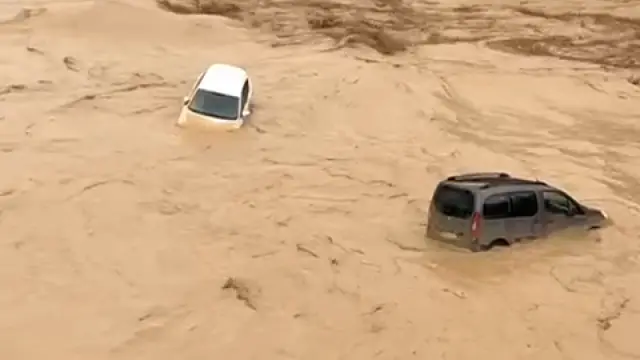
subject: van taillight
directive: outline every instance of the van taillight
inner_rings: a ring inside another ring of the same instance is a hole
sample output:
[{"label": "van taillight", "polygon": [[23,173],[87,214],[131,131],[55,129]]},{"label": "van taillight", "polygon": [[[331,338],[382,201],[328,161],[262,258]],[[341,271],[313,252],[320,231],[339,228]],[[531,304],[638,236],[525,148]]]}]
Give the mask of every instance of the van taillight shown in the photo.
[{"label": "van taillight", "polygon": [[481,215],[477,212],[476,211],[473,215],[472,219],[471,228],[471,232],[472,238],[477,239],[481,238],[480,237],[481,232],[482,220]]}]

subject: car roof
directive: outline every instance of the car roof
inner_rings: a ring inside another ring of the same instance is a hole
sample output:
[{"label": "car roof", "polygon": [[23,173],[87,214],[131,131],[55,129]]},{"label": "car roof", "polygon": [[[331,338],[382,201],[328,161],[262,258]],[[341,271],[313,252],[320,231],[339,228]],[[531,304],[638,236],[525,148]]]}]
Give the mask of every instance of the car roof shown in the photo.
[{"label": "car roof", "polygon": [[243,69],[236,66],[225,64],[212,64],[205,72],[203,77],[198,86],[198,89],[219,93],[225,95],[240,97],[241,96],[244,83],[248,78],[247,72]]}]

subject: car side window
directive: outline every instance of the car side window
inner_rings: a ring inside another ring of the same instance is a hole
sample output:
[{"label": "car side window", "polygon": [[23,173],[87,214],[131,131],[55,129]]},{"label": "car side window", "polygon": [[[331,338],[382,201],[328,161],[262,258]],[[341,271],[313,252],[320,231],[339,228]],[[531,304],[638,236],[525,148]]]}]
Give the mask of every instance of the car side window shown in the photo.
[{"label": "car side window", "polygon": [[488,197],[485,201],[483,207],[483,215],[485,219],[489,220],[502,219],[510,217],[510,200],[508,196],[503,194],[496,194]]},{"label": "car side window", "polygon": [[248,100],[249,92],[249,85],[250,87],[248,80],[246,80],[243,87],[242,94],[242,108],[244,109],[245,106]]},{"label": "car side window", "polygon": [[536,215],[538,212],[538,199],[536,193],[533,191],[525,191],[508,194],[511,201],[511,208],[510,217],[530,217]]},{"label": "car side window", "polygon": [[196,90],[200,84],[203,78],[205,73],[204,72],[200,74],[196,82],[193,86],[189,95],[191,97],[195,94]]},{"label": "car side window", "polygon": [[570,198],[563,194],[559,192],[555,191],[543,191],[543,200],[545,211],[554,214],[567,215],[574,212],[577,209],[574,203]]}]

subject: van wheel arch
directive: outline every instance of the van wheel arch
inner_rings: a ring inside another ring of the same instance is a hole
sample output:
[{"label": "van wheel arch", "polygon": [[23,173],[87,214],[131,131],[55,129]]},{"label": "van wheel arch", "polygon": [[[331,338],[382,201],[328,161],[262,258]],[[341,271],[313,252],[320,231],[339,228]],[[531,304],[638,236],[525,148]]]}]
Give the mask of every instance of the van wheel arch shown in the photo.
[{"label": "van wheel arch", "polygon": [[488,247],[490,248],[499,247],[507,247],[511,245],[511,243],[507,240],[503,238],[498,238],[491,241]]}]

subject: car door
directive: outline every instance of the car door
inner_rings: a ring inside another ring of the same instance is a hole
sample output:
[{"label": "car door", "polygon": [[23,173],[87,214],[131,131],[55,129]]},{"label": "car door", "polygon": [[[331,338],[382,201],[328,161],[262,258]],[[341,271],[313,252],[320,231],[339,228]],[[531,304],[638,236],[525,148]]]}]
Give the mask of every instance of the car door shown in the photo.
[{"label": "car door", "polygon": [[511,206],[509,216],[505,221],[505,228],[511,241],[518,241],[526,239],[533,239],[539,237],[543,234],[543,229],[541,221],[539,201],[535,191],[518,191],[508,193]]},{"label": "car door", "polygon": [[587,217],[574,200],[566,194],[558,190],[544,190],[542,194],[544,214],[544,222],[545,232],[548,234],[558,231],[574,227],[585,227],[587,223]]},{"label": "car door", "polygon": [[507,194],[500,193],[488,196],[484,201],[482,210],[483,220],[484,220],[482,226],[483,240],[490,242],[499,239],[504,239],[508,241],[511,241],[506,234],[508,234],[507,223],[510,216],[511,207],[509,195]]}]

